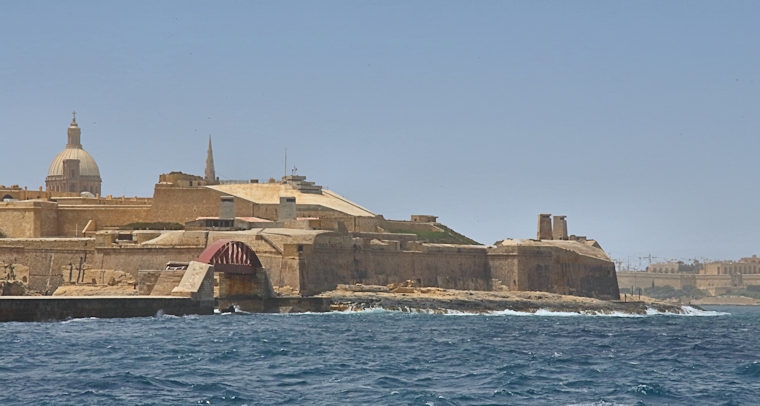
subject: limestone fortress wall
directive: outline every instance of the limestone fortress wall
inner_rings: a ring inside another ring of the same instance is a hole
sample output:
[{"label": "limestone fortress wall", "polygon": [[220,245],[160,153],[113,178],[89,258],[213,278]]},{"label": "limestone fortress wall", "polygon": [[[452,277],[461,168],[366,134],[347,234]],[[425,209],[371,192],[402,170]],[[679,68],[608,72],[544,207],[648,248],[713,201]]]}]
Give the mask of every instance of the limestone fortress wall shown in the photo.
[{"label": "limestone fortress wall", "polygon": [[[475,290],[534,290],[611,299],[620,297],[613,263],[595,241],[568,235],[565,216],[555,216],[553,227],[549,214],[540,214],[536,240],[504,240],[491,246],[480,245],[438,223],[435,216],[413,215],[409,221],[388,220],[343,197],[295,174],[265,183],[256,181],[224,182],[215,177],[210,139],[205,177],[174,172],[161,175],[151,198],[100,197],[99,171],[94,159],[83,151],[75,118],[69,128],[67,148],[54,159],[48,172],[48,191],[29,191],[18,187],[0,188],[0,262],[28,265],[30,288],[47,293],[71,279],[74,269],[84,268],[84,282],[99,284],[106,270],[119,270],[136,276],[142,270],[162,270],[169,261],[193,261],[210,244],[222,238],[243,241],[255,251],[274,286],[308,295],[335,288],[339,284],[387,284],[411,281],[421,286]],[[178,223],[185,231],[133,231],[126,226],[135,223]],[[82,169],[70,178],[59,166]],[[97,184],[81,181],[84,174],[98,177]]]},{"label": "limestone fortress wall", "polygon": [[29,265],[29,285],[32,289],[49,292],[71,279],[82,260],[85,266],[84,282],[99,284],[102,270],[121,270],[136,277],[139,271],[163,269],[168,262],[195,260],[210,243],[220,239],[230,239],[244,242],[255,251],[275,288],[310,295],[333,289],[339,284],[387,285],[411,280],[419,286],[469,290],[533,290],[600,298],[617,299],[618,290],[613,263],[608,260],[601,249],[580,241],[506,240],[494,246],[447,244],[431,244],[422,241],[412,234],[350,233],[321,230],[271,228],[240,231],[157,231],[147,232],[101,231],[91,238],[0,239],[0,260]]}]

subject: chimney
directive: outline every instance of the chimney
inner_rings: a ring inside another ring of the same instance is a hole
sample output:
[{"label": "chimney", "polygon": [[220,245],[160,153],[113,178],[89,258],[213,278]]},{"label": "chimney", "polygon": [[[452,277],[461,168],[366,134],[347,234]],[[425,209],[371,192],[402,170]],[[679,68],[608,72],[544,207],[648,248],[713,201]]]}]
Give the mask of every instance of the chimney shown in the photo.
[{"label": "chimney", "polygon": [[538,219],[538,223],[537,240],[550,240],[553,238],[552,229],[551,218],[551,214],[539,214]]},{"label": "chimney", "polygon": [[558,240],[568,240],[567,223],[566,216],[562,215],[563,216],[553,216],[553,239]]},{"label": "chimney", "polygon": [[235,213],[234,196],[221,196],[220,209],[219,219],[235,219]]},{"label": "chimney", "polygon": [[278,221],[294,220],[297,218],[296,209],[296,198],[288,196],[280,196],[280,202],[278,212]]}]

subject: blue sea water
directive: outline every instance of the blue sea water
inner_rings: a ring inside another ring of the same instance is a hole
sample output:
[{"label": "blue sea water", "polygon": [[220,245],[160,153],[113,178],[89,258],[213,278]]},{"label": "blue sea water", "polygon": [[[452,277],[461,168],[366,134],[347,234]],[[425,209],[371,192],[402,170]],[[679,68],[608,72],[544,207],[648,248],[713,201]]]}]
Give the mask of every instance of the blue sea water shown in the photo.
[{"label": "blue sea water", "polygon": [[490,315],[442,315],[376,311],[349,313],[272,315],[258,314],[118,319],[85,319],[60,322],[0,324],[0,335],[3,344],[0,359],[0,404],[73,405],[338,405],[508,405],[531,404],[568,405],[754,405],[760,402],[760,307],[721,307],[687,316],[653,315],[636,317],[553,314],[519,315],[508,312]]}]

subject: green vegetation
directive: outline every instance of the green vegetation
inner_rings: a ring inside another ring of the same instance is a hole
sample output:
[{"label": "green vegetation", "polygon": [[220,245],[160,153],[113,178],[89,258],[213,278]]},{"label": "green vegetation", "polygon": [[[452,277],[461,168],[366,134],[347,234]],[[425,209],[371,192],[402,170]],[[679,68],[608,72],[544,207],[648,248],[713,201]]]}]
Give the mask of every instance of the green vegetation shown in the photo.
[{"label": "green vegetation", "polygon": [[126,230],[184,230],[184,225],[178,223],[164,222],[136,222],[119,227]]},{"label": "green vegetation", "polygon": [[0,231],[0,238],[6,238],[6,237],[5,233],[1,230]]},{"label": "green vegetation", "polygon": [[441,224],[437,224],[435,225],[443,231],[431,230],[407,230],[401,229],[393,230],[394,233],[402,233],[415,234],[420,240],[428,243],[445,244],[479,245],[483,245],[482,244],[454,231],[446,226]]},{"label": "green vegetation", "polygon": [[731,291],[731,295],[738,296],[742,296],[751,298],[756,299],[760,299],[760,286],[754,285],[750,285],[743,289],[739,289]]}]

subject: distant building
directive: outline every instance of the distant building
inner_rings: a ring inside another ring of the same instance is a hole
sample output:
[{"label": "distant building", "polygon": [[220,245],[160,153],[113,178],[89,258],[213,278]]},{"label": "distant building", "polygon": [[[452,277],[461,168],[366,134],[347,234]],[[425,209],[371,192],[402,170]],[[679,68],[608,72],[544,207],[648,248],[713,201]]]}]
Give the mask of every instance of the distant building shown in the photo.
[{"label": "distant building", "polygon": [[760,274],[760,259],[756,254],[748,258],[742,258],[738,261],[722,261],[707,263],[704,268],[700,273],[706,275],[736,275],[740,274],[744,275],[753,274]]},{"label": "distant building", "polygon": [[652,263],[646,268],[646,272],[653,273],[671,274],[680,273],[697,273],[702,270],[704,265],[700,263],[687,264],[682,261],[669,261],[671,262]]},{"label": "distant building", "polygon": [[54,158],[49,167],[46,179],[46,190],[50,192],[90,193],[94,195],[100,195],[102,182],[96,161],[88,152],[83,149],[80,139],[81,131],[76,121],[76,113],[73,113],[73,118],[68,130],[68,139],[65,149]]},{"label": "distant building", "polygon": [[675,289],[683,289],[694,288],[702,290],[712,295],[719,295],[753,286],[760,286],[760,259],[756,254],[751,257],[742,258],[737,261],[718,261],[703,263],[686,264],[682,262],[674,262],[656,263],[649,266],[646,272],[616,272],[620,289],[624,289],[628,292],[635,292],[639,289],[670,286]]}]

